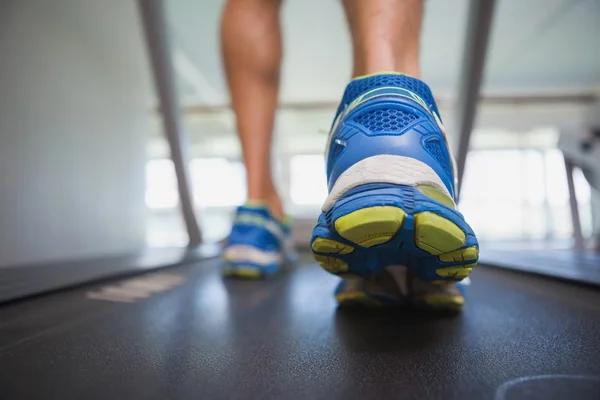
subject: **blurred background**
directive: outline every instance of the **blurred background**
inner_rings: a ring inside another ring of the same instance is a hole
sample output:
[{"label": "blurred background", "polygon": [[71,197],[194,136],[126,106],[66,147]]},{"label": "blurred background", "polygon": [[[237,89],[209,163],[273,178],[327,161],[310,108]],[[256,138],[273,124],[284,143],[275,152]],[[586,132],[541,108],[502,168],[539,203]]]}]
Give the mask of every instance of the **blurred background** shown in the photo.
[{"label": "blurred background", "polygon": [[[138,7],[134,1],[109,0],[2,1],[0,29],[0,267],[128,253],[144,248],[186,247],[189,238],[181,215],[176,176],[160,115]],[[484,253],[486,244],[497,247],[572,248],[579,234],[584,247],[593,247],[593,236],[600,233],[600,197],[580,169],[592,168],[578,159],[582,144],[600,125],[600,52],[596,49],[600,34],[600,2],[595,0],[499,0],[496,5],[476,119],[467,159],[460,208],[480,238]],[[326,194],[323,150],[335,109],[350,76],[351,48],[343,11],[338,1],[288,0],[283,12],[285,55],[280,105],[275,132],[275,171],[286,208],[295,219],[297,245],[306,247],[313,224]],[[217,28],[223,1],[169,0],[164,3],[193,197],[193,203],[205,242],[216,242],[227,237],[234,208],[245,200],[245,175],[221,66]],[[422,37],[422,76],[432,87],[453,145],[457,94],[465,44],[469,1],[427,0]],[[573,191],[569,190],[564,154],[558,143],[573,149]],[[573,198],[579,215],[580,229],[573,220]]]}]

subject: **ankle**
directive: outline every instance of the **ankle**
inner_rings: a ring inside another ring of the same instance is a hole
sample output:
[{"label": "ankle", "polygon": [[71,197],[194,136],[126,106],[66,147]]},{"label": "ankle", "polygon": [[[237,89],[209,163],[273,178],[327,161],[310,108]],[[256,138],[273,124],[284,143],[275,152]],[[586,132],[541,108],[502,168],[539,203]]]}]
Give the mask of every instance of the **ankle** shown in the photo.
[{"label": "ankle", "polygon": [[283,221],[285,215],[281,201],[277,193],[273,193],[267,200],[267,203],[270,211],[273,215],[276,218],[280,221]]},{"label": "ankle", "polygon": [[367,63],[358,67],[355,67],[352,74],[353,79],[382,74],[400,74],[412,77],[420,80],[420,71],[418,63],[382,63],[374,62],[372,63]]},{"label": "ankle", "polygon": [[249,196],[246,201],[246,205],[258,207],[266,207],[274,217],[280,221],[283,221],[285,214],[279,196],[275,193],[274,195],[264,196]]}]

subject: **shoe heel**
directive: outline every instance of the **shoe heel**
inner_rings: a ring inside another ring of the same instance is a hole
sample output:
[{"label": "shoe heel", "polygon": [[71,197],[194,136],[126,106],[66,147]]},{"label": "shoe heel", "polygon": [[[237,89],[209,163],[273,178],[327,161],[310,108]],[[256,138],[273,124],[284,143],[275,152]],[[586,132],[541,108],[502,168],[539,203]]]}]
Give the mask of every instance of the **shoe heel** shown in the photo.
[{"label": "shoe heel", "polygon": [[368,277],[378,272],[382,264],[379,258],[379,249],[370,249],[391,242],[403,228],[408,218],[408,214],[402,207],[402,196],[390,189],[382,190],[376,189],[362,190],[359,186],[355,194],[350,194],[338,202],[332,209],[328,217],[323,216],[313,233],[311,248],[314,258],[326,270],[343,278]]},{"label": "shoe heel", "polygon": [[448,207],[423,194],[415,187],[396,185],[388,185],[378,188],[356,188],[355,192],[339,200],[329,213],[323,215],[314,231],[311,246],[314,257],[325,270],[342,277],[357,276],[368,278],[376,274],[388,265],[404,265],[423,281],[442,284],[460,281],[470,274],[478,259],[477,241],[466,223],[460,221]]}]

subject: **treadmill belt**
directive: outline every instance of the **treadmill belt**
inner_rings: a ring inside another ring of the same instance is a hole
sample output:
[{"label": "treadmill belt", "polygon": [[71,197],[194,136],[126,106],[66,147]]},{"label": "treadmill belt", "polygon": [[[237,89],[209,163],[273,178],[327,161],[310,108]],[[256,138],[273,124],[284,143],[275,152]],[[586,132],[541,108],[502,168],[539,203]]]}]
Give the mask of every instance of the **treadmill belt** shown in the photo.
[{"label": "treadmill belt", "polygon": [[122,280],[79,288],[0,307],[0,397],[4,399],[162,399],[354,399],[377,398],[414,399],[600,399],[600,292],[596,289],[510,271],[481,267],[474,273],[467,293],[468,304],[462,315],[433,315],[412,311],[366,311],[337,309],[332,294],[338,280],[310,262],[276,278],[257,282],[221,280],[217,259],[213,259]]},{"label": "treadmill belt", "polygon": [[570,249],[534,250],[530,249],[524,250],[494,250],[486,249],[480,256],[479,262],[500,267],[527,271],[560,278],[590,285],[595,285],[600,286],[600,254],[595,252]]}]

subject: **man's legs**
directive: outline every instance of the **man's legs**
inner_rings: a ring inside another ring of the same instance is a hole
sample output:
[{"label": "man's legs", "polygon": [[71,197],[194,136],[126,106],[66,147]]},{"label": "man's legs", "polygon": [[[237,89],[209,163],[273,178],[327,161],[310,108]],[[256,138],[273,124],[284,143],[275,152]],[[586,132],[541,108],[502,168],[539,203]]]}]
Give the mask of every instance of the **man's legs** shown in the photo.
[{"label": "man's legs", "polygon": [[282,45],[279,18],[281,0],[228,0],[223,13],[221,29],[222,54],[244,160],[247,176],[248,202],[238,209],[223,257],[224,261],[224,275],[230,276],[254,278],[277,273],[284,261],[289,261],[293,255],[287,250],[291,238],[289,225],[285,222],[281,202],[274,184],[271,169],[271,146],[278,95]]},{"label": "man's legs", "polygon": [[[223,59],[239,133],[247,175],[249,200],[266,202],[278,219],[283,216],[282,206],[274,184],[271,172],[271,139],[278,94],[280,69],[282,54],[281,31],[278,21],[282,0],[229,0],[224,10],[221,29]],[[395,71],[419,78],[419,38],[422,9],[422,0],[343,0],[352,36],[354,58],[353,77],[386,71]]]},{"label": "man's legs", "polygon": [[[423,4],[421,0],[343,0],[352,37],[354,54],[353,79],[345,90],[329,140],[326,156],[329,192],[311,240],[311,246],[315,259],[328,271],[343,277],[359,278],[342,282],[335,294],[339,304],[385,305],[402,303],[405,294],[411,302],[427,307],[450,309],[460,308],[465,300],[454,283],[468,276],[478,257],[477,239],[461,214],[456,211],[453,162],[435,102],[429,87],[419,79],[419,40]],[[402,268],[408,269],[408,286],[402,272]],[[390,290],[389,282],[395,282],[396,290]]]},{"label": "man's legs", "polygon": [[353,42],[353,77],[357,77],[386,71],[402,73],[416,78],[420,78],[419,61],[419,40],[423,5],[421,0],[342,0],[345,10]]},{"label": "man's legs", "polygon": [[271,146],[275,112],[278,96],[280,67],[282,55],[282,48],[279,15],[282,0],[228,0],[223,13],[221,31],[222,54],[233,107],[236,117],[238,133],[241,141],[244,162],[247,174],[248,200],[267,203],[272,213],[278,218],[282,219],[283,213],[281,203],[273,181],[271,170]]}]

